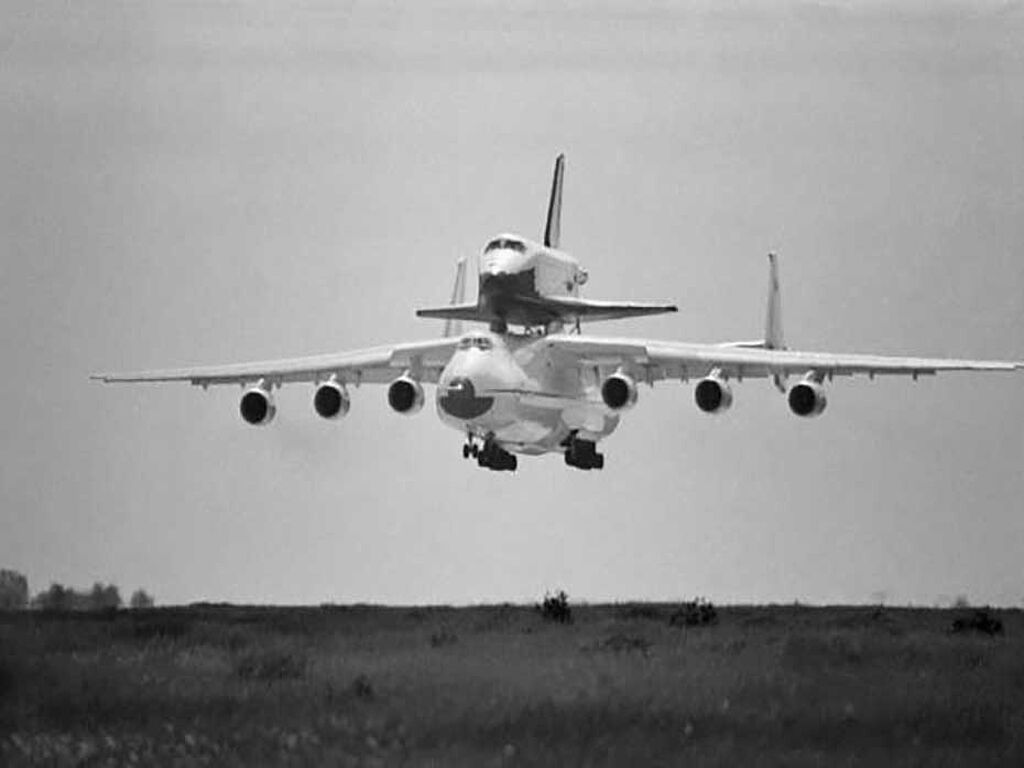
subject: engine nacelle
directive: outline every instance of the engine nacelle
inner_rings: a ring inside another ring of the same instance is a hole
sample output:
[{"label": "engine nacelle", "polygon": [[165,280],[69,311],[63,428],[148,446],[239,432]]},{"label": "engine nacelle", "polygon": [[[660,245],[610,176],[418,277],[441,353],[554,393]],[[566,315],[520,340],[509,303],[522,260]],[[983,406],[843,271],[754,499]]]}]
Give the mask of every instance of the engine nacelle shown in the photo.
[{"label": "engine nacelle", "polygon": [[601,397],[606,406],[613,411],[618,411],[630,409],[636,404],[638,397],[638,391],[635,381],[629,376],[621,372],[617,372],[606,378],[601,387]]},{"label": "engine nacelle", "polygon": [[267,425],[272,421],[276,413],[276,408],[272,394],[261,386],[255,386],[246,391],[242,396],[239,407],[242,418],[251,425]]},{"label": "engine nacelle", "polygon": [[803,417],[814,417],[820,415],[824,410],[827,404],[827,399],[823,385],[813,380],[805,379],[792,386],[787,393],[787,401],[791,411],[796,415]]},{"label": "engine nacelle", "polygon": [[390,384],[388,390],[388,403],[393,410],[401,414],[410,415],[417,413],[424,405],[424,392],[419,382],[407,375],[403,375]]},{"label": "engine nacelle", "polygon": [[350,406],[350,398],[344,387],[333,379],[319,385],[315,391],[313,400],[314,408],[318,415],[326,419],[341,419],[348,413]]},{"label": "engine nacelle", "polygon": [[695,401],[699,409],[706,413],[715,414],[723,413],[731,406],[733,398],[731,389],[726,381],[717,375],[713,374],[698,381],[694,390]]}]

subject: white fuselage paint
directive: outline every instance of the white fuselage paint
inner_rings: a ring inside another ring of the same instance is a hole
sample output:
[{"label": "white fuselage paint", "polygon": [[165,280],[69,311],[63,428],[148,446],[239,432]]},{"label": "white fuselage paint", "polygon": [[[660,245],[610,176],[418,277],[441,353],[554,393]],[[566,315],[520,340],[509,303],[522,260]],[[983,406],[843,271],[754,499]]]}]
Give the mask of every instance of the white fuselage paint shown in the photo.
[{"label": "white fuselage paint", "polygon": [[[457,349],[443,370],[438,382],[435,399],[439,418],[447,425],[463,433],[482,439],[491,438],[507,450],[524,454],[538,454],[563,450],[562,443],[574,431],[580,439],[597,441],[612,433],[618,424],[619,416],[606,407],[600,396],[600,381],[597,372],[583,372],[576,366],[559,365],[544,342],[544,336],[481,331],[464,334]],[[494,399],[481,414],[454,415],[445,406],[445,398],[462,391],[466,380],[470,381],[475,398]]]}]

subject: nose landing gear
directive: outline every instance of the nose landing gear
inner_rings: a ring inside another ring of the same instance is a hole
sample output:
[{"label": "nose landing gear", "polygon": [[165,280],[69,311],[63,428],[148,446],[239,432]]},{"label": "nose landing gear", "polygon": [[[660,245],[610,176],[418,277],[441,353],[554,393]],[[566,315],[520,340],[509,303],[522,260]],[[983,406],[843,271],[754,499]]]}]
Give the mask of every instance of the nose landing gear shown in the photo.
[{"label": "nose landing gear", "polygon": [[470,436],[463,446],[463,457],[467,459],[472,456],[477,460],[478,466],[495,471],[516,471],[518,463],[517,457],[499,446],[492,438],[487,438],[481,448]]},{"label": "nose landing gear", "polygon": [[596,451],[596,443],[592,441],[579,439],[573,434],[566,442],[566,449],[564,454],[565,464],[582,470],[603,469],[604,463],[604,456]]}]

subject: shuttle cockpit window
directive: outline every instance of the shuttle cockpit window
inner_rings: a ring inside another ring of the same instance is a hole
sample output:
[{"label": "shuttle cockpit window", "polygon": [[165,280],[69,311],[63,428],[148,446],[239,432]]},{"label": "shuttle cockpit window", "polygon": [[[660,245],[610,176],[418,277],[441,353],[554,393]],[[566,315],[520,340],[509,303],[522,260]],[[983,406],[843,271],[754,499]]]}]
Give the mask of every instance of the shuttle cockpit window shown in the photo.
[{"label": "shuttle cockpit window", "polygon": [[508,249],[516,251],[520,253],[525,253],[526,249],[524,243],[518,240],[507,238],[497,238],[486,245],[484,253],[499,249]]}]

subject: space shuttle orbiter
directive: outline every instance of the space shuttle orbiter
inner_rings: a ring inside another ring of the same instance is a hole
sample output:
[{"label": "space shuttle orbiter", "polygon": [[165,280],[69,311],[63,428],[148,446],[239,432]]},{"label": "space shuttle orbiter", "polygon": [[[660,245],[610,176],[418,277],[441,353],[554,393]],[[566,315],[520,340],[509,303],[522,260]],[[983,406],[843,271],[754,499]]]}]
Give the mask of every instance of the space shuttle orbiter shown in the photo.
[{"label": "space shuttle orbiter", "polygon": [[526,326],[548,326],[553,323],[574,324],[579,322],[625,318],[678,311],[675,305],[643,302],[597,301],[579,298],[580,288],[587,280],[587,273],[575,258],[560,249],[560,225],[564,168],[564,154],[556,158],[543,244],[512,234],[499,235],[486,244],[480,256],[478,300],[474,303],[461,303],[437,308],[421,309],[416,312],[420,317],[487,322],[500,328],[512,324]]}]

